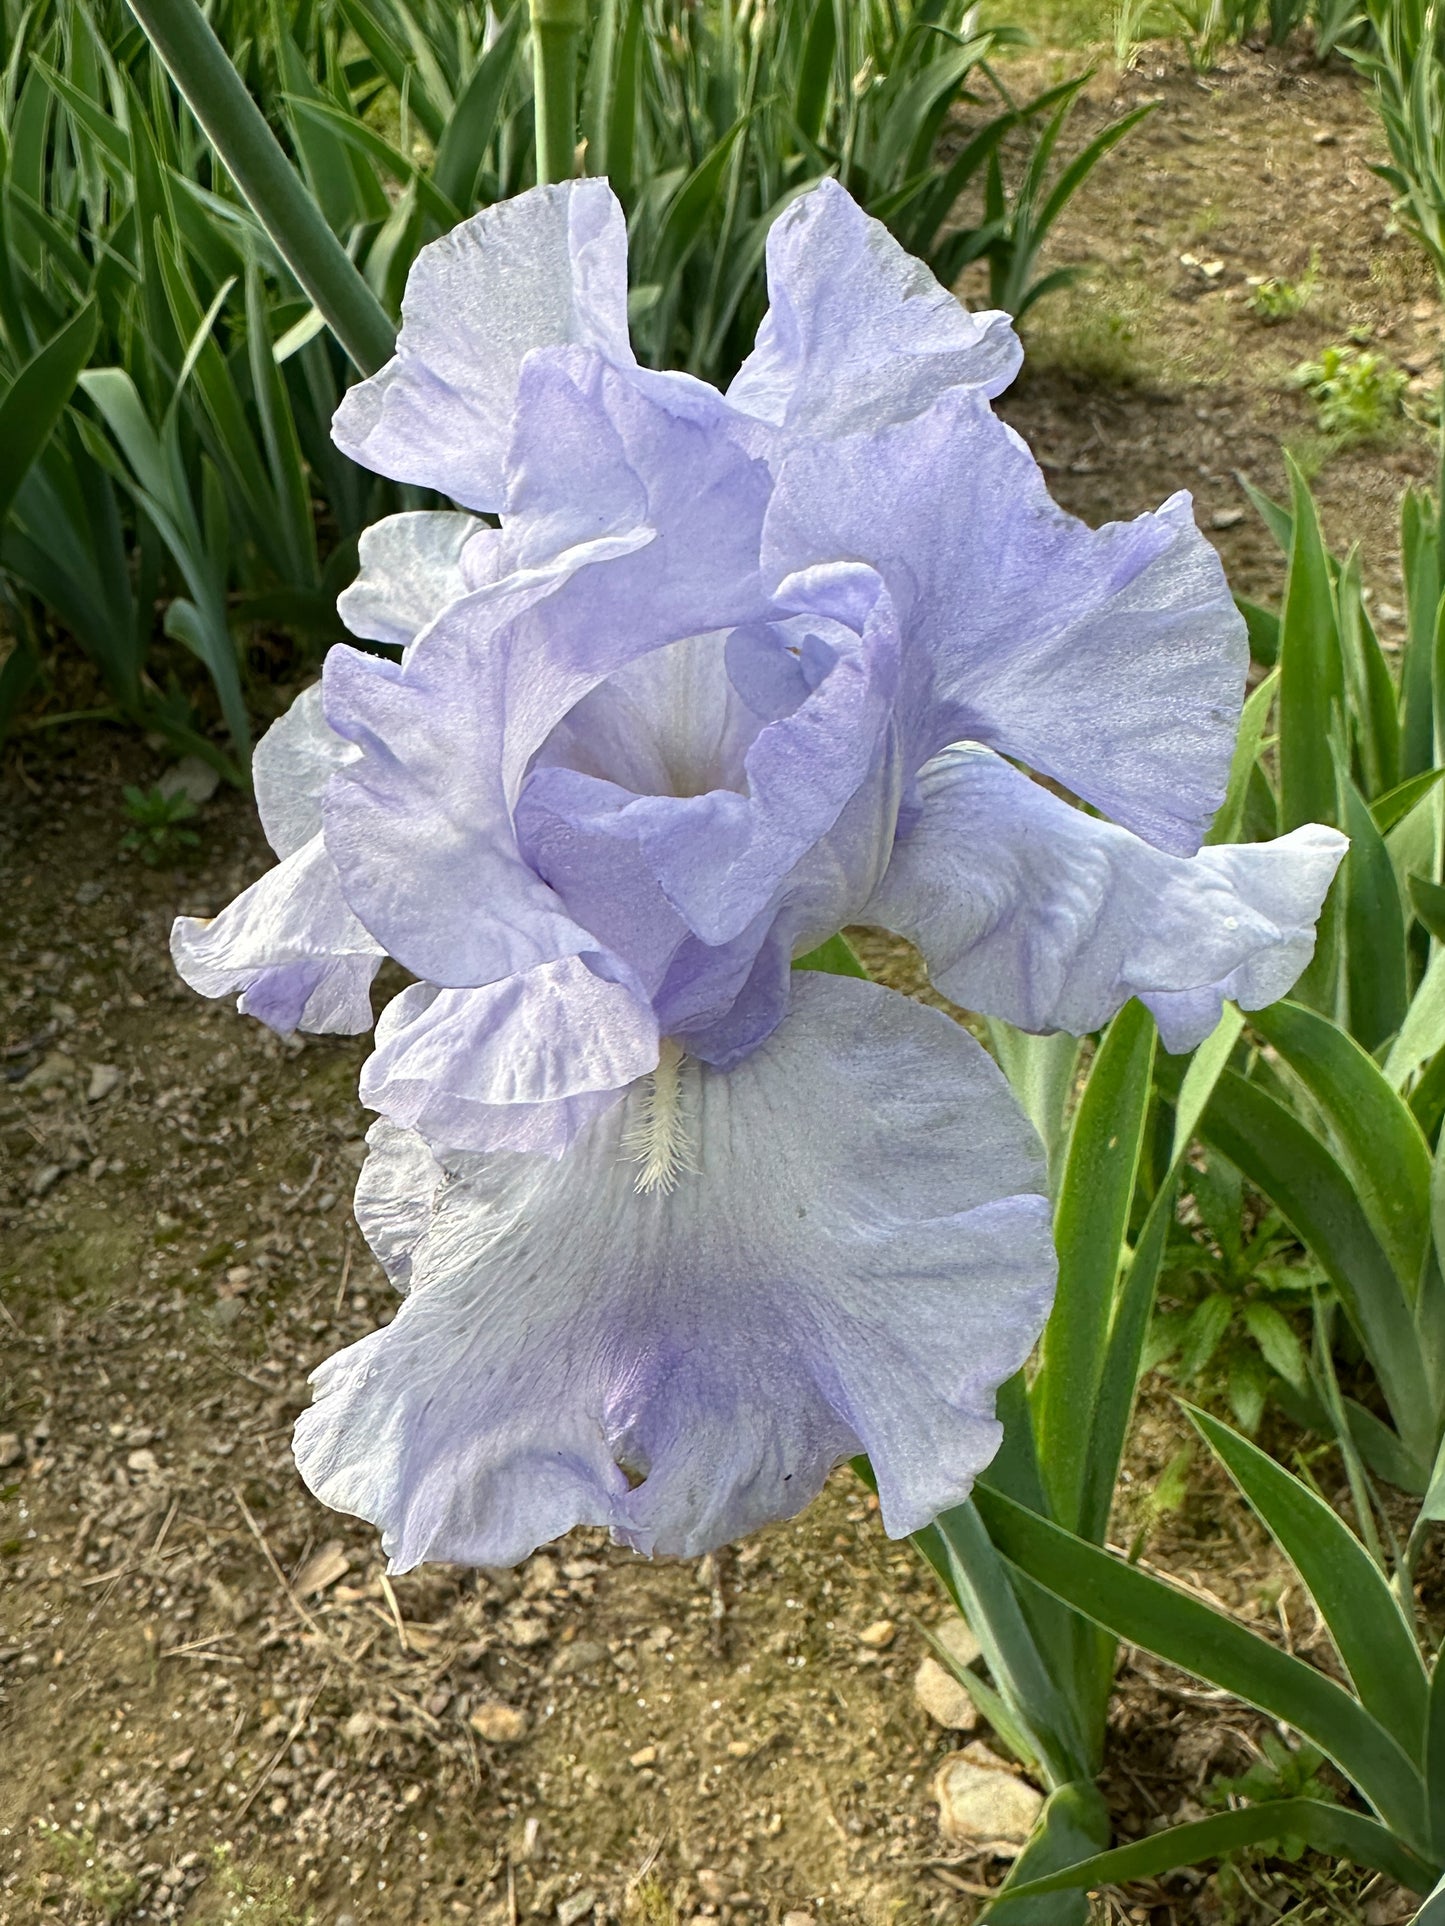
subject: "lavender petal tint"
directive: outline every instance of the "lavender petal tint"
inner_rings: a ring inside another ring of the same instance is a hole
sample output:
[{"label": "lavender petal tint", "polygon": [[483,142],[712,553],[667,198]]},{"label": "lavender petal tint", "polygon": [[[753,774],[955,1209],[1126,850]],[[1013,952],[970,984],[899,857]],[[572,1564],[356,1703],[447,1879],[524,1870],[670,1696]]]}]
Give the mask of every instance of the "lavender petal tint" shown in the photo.
[{"label": "lavender petal tint", "polygon": [[958,1026],[877,986],[793,971],[793,960],[860,920],[910,935],[950,996],[1028,1029],[1096,1029],[1131,995],[1149,1004],[1168,1048],[1191,1047],[1230,997],[1251,1009],[1285,992],[1303,968],[1343,839],[1314,827],[1262,846],[1199,848],[1224,791],[1247,665],[1243,624],[1183,494],[1130,523],[1092,530],[1051,503],[1037,463],[988,405],[1019,365],[1008,317],[968,313],[831,181],[794,200],[768,239],[769,315],[730,391],[637,364],[626,335],[626,226],[604,181],[537,188],[423,249],[411,272],[395,359],[349,392],[334,423],[338,445],[380,473],[442,491],[458,508],[395,515],[367,532],[340,613],[364,648],[343,646],[256,751],[257,803],[279,864],[212,922],[180,919],[172,943],[185,980],[280,1028],[364,1029],[383,954],[417,978],[382,1013],[361,1096],[377,1112],[356,1215],[405,1300],[395,1322],[324,1364],[296,1439],[302,1473],[324,1502],[376,1521],[397,1569],[429,1557],[503,1564],[581,1522],[647,1551],[698,1552],[802,1507],[841,1456],[870,1453],[889,1531],[907,1533],[962,1499],[999,1440],[993,1396],[1038,1336],[1054,1278],[1041,1152],[995,1067]]},{"label": "lavender petal tint", "polygon": [[[838,1458],[866,1449],[876,1467],[885,1528],[901,1536],[962,1499],[999,1442],[993,1391],[1026,1358],[1051,1296],[1055,1263],[1039,1148],[991,1060],[947,1018],[870,983],[807,975],[772,1038],[729,1074],[685,1062],[679,1090],[695,1168],[672,1191],[637,1192],[625,1142],[641,1090],[592,1125],[563,1159],[437,1153],[444,1176],[413,1211],[409,1190],[427,1154],[388,1127],[363,1176],[360,1221],[408,1292],[393,1322],[322,1365],[295,1437],[298,1466],[322,1502],[378,1524],[394,1571],[428,1560],[507,1565],[579,1523],[602,1525],[642,1551],[697,1554],[804,1506]],[[413,1162],[398,1185],[369,1169],[401,1155]]]},{"label": "lavender petal tint", "polygon": [[1191,859],[1169,856],[1118,827],[1075,810],[988,751],[976,746],[948,751],[924,767],[919,818],[903,838],[865,918],[910,938],[920,948],[936,985],[953,1000],[1034,1032],[1096,1030],[1134,995],[1152,1009],[1167,1050],[1191,1051],[1214,1029],[1226,997],[1248,1010],[1264,1007],[1286,993],[1311,960],[1319,910],[1346,847],[1344,836],[1313,825],[1266,844],[1206,847]]}]

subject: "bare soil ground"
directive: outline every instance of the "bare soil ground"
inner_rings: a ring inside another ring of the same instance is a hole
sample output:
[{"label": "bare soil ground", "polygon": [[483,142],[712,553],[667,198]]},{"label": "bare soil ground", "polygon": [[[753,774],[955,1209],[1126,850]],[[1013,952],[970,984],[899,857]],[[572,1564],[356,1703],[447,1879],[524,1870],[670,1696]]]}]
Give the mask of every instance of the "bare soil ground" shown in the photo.
[{"label": "bare soil ground", "polygon": [[[940,1758],[962,1743],[915,1704],[910,1683],[942,1601],[907,1546],[886,1541],[861,1487],[843,1473],[808,1515],[704,1564],[647,1563],[581,1533],[508,1575],[433,1569],[388,1582],[370,1530],[321,1511],[297,1481],[287,1442],[313,1364],[389,1315],[392,1297],[349,1217],[366,1118],[354,1098],[362,1041],[288,1045],[189,994],[170,975],[165,936],[175,912],[213,912],[267,860],[247,803],[225,794],[204,807],[195,861],[156,873],[119,854],[121,782],[154,780],[162,764],[144,747],[90,728],[22,737],[0,776],[0,1435],[0,1573],[0,1921],[252,1921],[273,1926],[697,1920],[860,1926],[969,1921],[1003,1868],[943,1843],[929,1787]],[[1382,447],[1323,449],[1287,370],[1354,326],[1424,379],[1441,340],[1430,276],[1390,228],[1369,104],[1348,78],[1243,50],[1202,81],[1176,55],[1149,48],[1137,73],[1095,80],[1081,125],[1149,95],[1159,107],[1073,208],[1053,254],[1090,263],[1084,284],[1036,314],[1030,367],[1004,408],[1046,459],[1059,498],[1097,522],[1192,485],[1240,589],[1268,597],[1280,570],[1233,477],[1279,491],[1282,438],[1322,465],[1317,485],[1334,539],[1363,541],[1386,633],[1396,605],[1394,523],[1401,484],[1433,469],[1429,441],[1405,424]],[[1123,1837],[1202,1811],[1208,1781],[1256,1756],[1261,1721],[1134,1656],[1122,1669],[1106,1785]],[[1155,1527],[1148,1556],[1327,1666],[1321,1632],[1253,1525],[1209,1472],[1196,1467],[1185,1503]],[[1385,1926],[1408,1915],[1394,1889],[1312,1858],[1100,1897],[1097,1918],[1153,1922],[1339,1919]],[[1248,274],[1298,274],[1319,249],[1319,293],[1299,318],[1269,329],[1247,309]],[[1150,1393],[1131,1462],[1125,1509],[1150,1488],[1180,1440],[1168,1398]]]}]

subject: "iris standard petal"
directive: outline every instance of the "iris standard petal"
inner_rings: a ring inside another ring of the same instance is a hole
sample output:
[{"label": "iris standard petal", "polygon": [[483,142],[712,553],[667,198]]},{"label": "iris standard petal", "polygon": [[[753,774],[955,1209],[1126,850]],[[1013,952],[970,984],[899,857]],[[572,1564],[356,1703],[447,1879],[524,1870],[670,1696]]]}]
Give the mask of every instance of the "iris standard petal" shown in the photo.
[{"label": "iris standard petal", "polygon": [[176,968],[190,987],[211,998],[240,991],[239,1010],[286,1034],[298,1028],[316,1032],[355,1034],[370,1028],[372,1019],[369,990],[384,953],[346,904],[322,836],[317,835],[269,871],[213,919],[177,918],[172,930],[171,949]]},{"label": "iris standard petal", "polygon": [[[631,874],[640,866],[656,880],[662,900],[705,945],[730,944],[777,900],[782,886],[866,787],[873,802],[864,834],[870,846],[890,840],[898,798],[889,746],[898,668],[898,639],[890,602],[876,577],[867,571],[872,593],[865,613],[854,612],[861,634],[830,617],[787,616],[759,631],[695,638],[643,657],[593,692],[551,737],[518,805],[524,846],[570,905],[600,892],[597,863],[616,876],[633,911],[641,907]],[[752,714],[728,678],[734,643],[747,633],[796,674],[802,659],[815,666],[794,707],[765,721]],[[643,975],[649,962],[620,949]],[[837,905],[839,922],[862,899]]]},{"label": "iris standard petal", "polygon": [[336,413],[331,430],[337,447],[363,465],[392,478],[433,487],[474,511],[498,511],[505,499],[504,469],[520,370],[531,350],[566,342],[579,342],[626,366],[633,362],[627,327],[626,229],[622,210],[605,181],[593,179],[539,187],[488,208],[421,250],[408,276],[396,354],[379,373],[351,387]]},{"label": "iris standard petal", "polygon": [[[695,1554],[802,1508],[840,1457],[867,1449],[877,1473],[885,1528],[900,1536],[962,1500],[999,1443],[995,1390],[1026,1358],[1049,1306],[1055,1266],[1040,1150],[990,1059],[949,1019],[872,984],[804,973],[790,1014],[763,1046],[727,1075],[684,1060],[669,1094],[645,1084],[591,1127],[558,1163],[527,1157],[450,1158],[427,1231],[410,1249],[410,1290],[393,1323],[323,1364],[294,1442],[303,1477],[324,1502],[378,1523],[394,1570],[429,1559],[509,1565],[579,1522],[604,1525],[641,1550]],[[658,1128],[658,1098],[685,1129],[690,1164],[673,1189],[637,1190],[636,1131]]]},{"label": "iris standard petal", "polygon": [[658,1028],[649,1003],[625,985],[599,977],[580,958],[571,957],[478,989],[436,991],[431,985],[413,985],[391,1001],[378,1023],[376,1049],[362,1070],[361,1102],[451,1150],[511,1149],[560,1154],[580,1129],[658,1063]]},{"label": "iris standard petal", "polygon": [[1309,825],[1271,843],[1209,846],[1190,859],[1168,856],[1128,832],[1069,806],[986,750],[968,745],[942,754],[921,772],[921,813],[896,850],[877,895],[858,920],[877,923],[917,943],[937,987],[957,1003],[1031,1031],[1091,1032],[1135,995],[1154,1012],[1167,1050],[1191,1050],[1213,1030],[1227,997],[1252,1010],[1284,996],[1311,959],[1321,905],[1347,844],[1335,830]]},{"label": "iris standard petal", "polygon": [[1177,494],[1151,515],[1093,530],[1054,505],[1029,450],[978,395],[955,390],[914,421],[826,446],[800,445],[786,456],[768,518],[764,560],[769,579],[847,555],[880,570],[894,597],[905,642],[904,714],[919,763],[954,741],[979,741],[1052,777],[1119,823],[1174,854],[1193,854],[1223,797],[1249,660],[1245,632],[1215,552],[1195,528],[1189,497]]},{"label": "iris standard petal", "polygon": [[405,648],[447,605],[479,585],[463,567],[463,552],[479,536],[486,547],[495,540],[495,532],[473,515],[447,511],[417,511],[392,515],[362,531],[359,544],[360,573],[338,599],[338,613],[352,635]]},{"label": "iris standard petal", "polygon": [[[607,501],[598,509],[607,533],[588,535],[585,517],[558,509],[553,531],[565,524],[573,543],[547,560],[527,550],[527,565],[448,607],[397,664],[336,647],[324,666],[326,710],[332,726],[363,752],[330,785],[325,804],[326,833],[349,900],[390,953],[427,982],[467,988],[597,947],[518,852],[512,816],[528,766],[551,732],[594,687],[636,658],[713,624],[753,620],[764,610],[756,561],[768,486],[767,469],[735,438],[734,419],[720,402],[707,424],[677,415],[629,388],[593,355],[534,356],[525,379],[552,385],[633,473],[635,519],[623,527]],[[521,488],[516,521],[525,524],[530,496]],[[545,494],[537,513],[552,513]]]},{"label": "iris standard petal", "polygon": [[970,312],[834,180],[825,180],[793,202],[774,222],[766,239],[769,304],[754,347],[726,393],[730,403],[794,435],[827,438],[867,431],[917,415],[951,387],[968,387],[995,396],[1013,380],[1023,359],[1021,346],[1006,312]]}]

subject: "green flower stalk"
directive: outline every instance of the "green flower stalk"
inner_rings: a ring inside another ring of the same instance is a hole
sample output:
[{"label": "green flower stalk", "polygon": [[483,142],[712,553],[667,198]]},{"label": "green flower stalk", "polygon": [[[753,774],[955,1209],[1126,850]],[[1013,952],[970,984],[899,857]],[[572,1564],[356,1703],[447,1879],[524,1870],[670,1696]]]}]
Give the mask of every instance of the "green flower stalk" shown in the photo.
[{"label": "green flower stalk", "polygon": [[194,0],[130,0],[132,10],[238,187],[350,359],[364,375],[372,373],[390,358],[394,348],[395,328],[297,174]]},{"label": "green flower stalk", "polygon": [[578,48],[586,22],[586,0],[530,0],[530,15],[534,45],[536,113],[537,174],[539,183],[553,183],[571,178],[576,173]]}]

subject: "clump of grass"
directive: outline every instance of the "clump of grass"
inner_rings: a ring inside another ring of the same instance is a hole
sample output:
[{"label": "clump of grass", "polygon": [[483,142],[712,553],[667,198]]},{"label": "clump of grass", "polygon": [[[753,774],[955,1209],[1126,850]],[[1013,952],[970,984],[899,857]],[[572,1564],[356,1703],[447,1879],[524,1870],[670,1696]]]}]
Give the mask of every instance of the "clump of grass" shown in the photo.
[{"label": "clump of grass", "polygon": [[199,838],[194,831],[181,826],[197,814],[195,802],[184,794],[169,794],[159,784],[147,791],[135,785],[126,785],[123,792],[125,811],[131,825],[121,839],[121,849],[138,854],[149,867],[177,857],[182,849],[198,846]]},{"label": "clump of grass", "polygon": [[1326,348],[1317,361],[1305,362],[1296,369],[1292,380],[1309,394],[1315,404],[1320,430],[1342,444],[1378,438],[1386,433],[1400,415],[1407,376],[1381,355],[1346,344]]},{"label": "clump of grass", "polygon": [[235,1864],[232,1847],[224,1842],[213,1849],[212,1860],[217,1882],[228,1903],[216,1926],[316,1926],[315,1911],[308,1906],[303,1910],[296,1895],[296,1879],[290,1874],[283,1876],[254,1867],[244,1869]]},{"label": "clump of grass", "polygon": [[119,1920],[138,1900],[142,1891],[137,1877],[111,1848],[102,1845],[91,1830],[71,1831],[54,1824],[46,1829],[47,1846],[57,1868],[68,1883],[71,1891],[108,1922]]},{"label": "clump of grass", "polygon": [[1312,251],[1308,268],[1297,280],[1275,277],[1251,279],[1248,306],[1257,317],[1270,325],[1296,316],[1308,305],[1318,286],[1319,249]]}]

